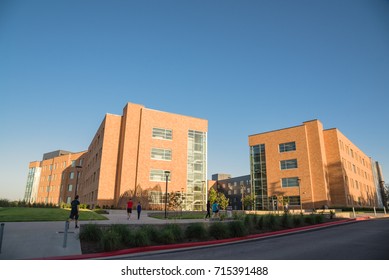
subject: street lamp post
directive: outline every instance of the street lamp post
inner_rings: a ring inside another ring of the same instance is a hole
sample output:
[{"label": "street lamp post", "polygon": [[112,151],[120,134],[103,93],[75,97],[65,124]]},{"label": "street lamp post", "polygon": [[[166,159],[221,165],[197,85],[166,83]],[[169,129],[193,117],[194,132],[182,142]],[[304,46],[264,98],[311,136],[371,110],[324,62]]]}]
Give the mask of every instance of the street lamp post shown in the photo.
[{"label": "street lamp post", "polygon": [[302,214],[303,207],[302,209],[302,204],[301,189],[301,180],[300,178],[296,179],[298,180],[299,193],[300,203],[300,211]]},{"label": "street lamp post", "polygon": [[165,197],[165,219],[167,219],[167,207],[168,191],[168,180],[170,173],[169,171],[165,171],[166,182]]},{"label": "street lamp post", "polygon": [[75,167],[76,169],[76,180],[75,195],[79,194],[78,193],[78,184],[80,170],[79,172],[78,169],[82,169],[82,166],[77,166]]},{"label": "street lamp post", "polygon": [[244,212],[244,186],[242,183],[241,188],[241,194],[242,198],[241,199],[242,205],[242,209]]},{"label": "street lamp post", "polygon": [[205,203],[204,194],[204,188],[206,181],[202,181],[202,185],[201,198],[202,211],[204,211],[204,201]]}]

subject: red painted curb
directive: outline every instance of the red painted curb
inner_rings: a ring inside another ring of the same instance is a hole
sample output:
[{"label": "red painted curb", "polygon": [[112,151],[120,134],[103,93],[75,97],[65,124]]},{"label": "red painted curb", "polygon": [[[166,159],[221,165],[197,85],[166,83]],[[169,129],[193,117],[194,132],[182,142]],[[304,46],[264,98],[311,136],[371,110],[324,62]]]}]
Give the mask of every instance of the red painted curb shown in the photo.
[{"label": "red painted curb", "polygon": [[141,247],[121,250],[109,252],[97,253],[80,255],[62,256],[55,257],[41,258],[38,260],[71,260],[92,259],[103,258],[137,253],[157,251],[166,250],[176,249],[180,249],[204,246],[217,245],[227,243],[243,241],[252,239],[256,239],[287,234],[295,232],[303,231],[308,230],[341,224],[359,221],[359,219],[350,219],[346,220],[343,220],[318,224],[296,228],[282,230],[258,234],[250,235],[242,237],[232,238],[217,240],[198,242],[183,243],[167,245],[164,245]]}]

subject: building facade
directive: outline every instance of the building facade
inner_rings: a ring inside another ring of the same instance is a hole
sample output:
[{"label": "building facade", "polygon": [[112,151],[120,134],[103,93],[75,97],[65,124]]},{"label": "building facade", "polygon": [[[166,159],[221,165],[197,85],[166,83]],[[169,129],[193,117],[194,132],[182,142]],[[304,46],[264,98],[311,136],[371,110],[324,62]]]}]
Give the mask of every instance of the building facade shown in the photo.
[{"label": "building facade", "polygon": [[[204,183],[207,177],[207,136],[208,124],[207,120],[153,110],[137,104],[128,103],[123,110],[123,115],[106,114],[102,122],[90,144],[87,151],[81,153],[60,155],[55,153],[46,154],[43,161],[39,163],[30,163],[31,169],[37,165],[41,168],[40,183],[37,199],[53,203],[67,199],[70,193],[79,195],[81,203],[88,205],[92,208],[98,207],[125,207],[126,201],[131,197],[141,200],[145,208],[160,209],[166,201],[166,193],[179,192],[183,200],[183,208],[189,210],[198,210],[204,207],[206,200],[206,192],[204,192]],[[47,192],[44,188],[46,180],[52,182],[46,186],[56,186],[50,190],[51,195],[46,198]],[[59,169],[63,162],[74,162],[63,170]],[[63,183],[57,182],[62,177]],[[63,157],[70,157],[67,161]]]},{"label": "building facade", "polygon": [[44,154],[42,161],[37,161],[29,163],[29,170],[25,194],[25,201],[32,203],[38,203],[58,205],[62,203],[70,203],[79,186],[80,172],[85,152],[74,153],[66,151],[60,150]]},{"label": "building facade", "polygon": [[330,129],[324,130],[321,122],[317,120],[303,122],[302,125],[249,136],[251,176],[252,180],[252,190],[255,195],[255,208],[268,210],[281,209],[286,203],[292,208],[311,209],[325,206],[334,207],[383,207],[379,184],[384,179],[376,173],[378,163],[374,164],[371,159],[337,129]]},{"label": "building facade", "polygon": [[250,175],[235,177],[233,177],[229,174],[212,174],[212,181],[210,181],[210,185],[218,192],[222,192],[229,201],[229,206],[231,206],[233,210],[251,210],[251,205],[247,205],[245,206],[243,202],[245,198],[249,197],[251,194],[251,179]]}]

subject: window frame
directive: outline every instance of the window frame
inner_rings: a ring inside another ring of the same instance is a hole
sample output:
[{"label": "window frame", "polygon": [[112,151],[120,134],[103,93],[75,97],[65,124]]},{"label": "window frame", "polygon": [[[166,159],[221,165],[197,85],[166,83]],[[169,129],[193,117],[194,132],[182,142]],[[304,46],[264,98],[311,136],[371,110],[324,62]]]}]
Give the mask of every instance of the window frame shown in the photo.
[{"label": "window frame", "polygon": [[282,153],[296,151],[297,147],[296,148],[296,143],[295,141],[291,141],[291,142],[280,143],[279,146],[279,152]]},{"label": "window frame", "polygon": [[[281,160],[280,163],[280,169],[283,170],[297,169],[298,167],[298,163],[297,159],[288,159],[286,160]],[[292,162],[296,164],[291,165]]]}]

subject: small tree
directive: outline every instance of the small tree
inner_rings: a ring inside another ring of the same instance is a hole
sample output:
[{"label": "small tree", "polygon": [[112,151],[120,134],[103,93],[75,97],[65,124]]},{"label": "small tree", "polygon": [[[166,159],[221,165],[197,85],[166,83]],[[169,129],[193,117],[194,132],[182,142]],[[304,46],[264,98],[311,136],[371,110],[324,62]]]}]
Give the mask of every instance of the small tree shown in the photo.
[{"label": "small tree", "polygon": [[208,200],[209,200],[212,205],[216,200],[217,202],[218,194],[214,188],[211,188],[209,192]]},{"label": "small tree", "polygon": [[249,195],[246,195],[243,199],[242,203],[244,204],[244,208],[247,209],[251,209],[249,210],[253,209],[253,207],[255,203],[255,196],[253,193]]},{"label": "small tree", "polygon": [[222,209],[226,209],[229,204],[229,199],[227,199],[225,195],[223,194],[225,193],[218,193],[217,195],[217,199],[221,208]]}]

